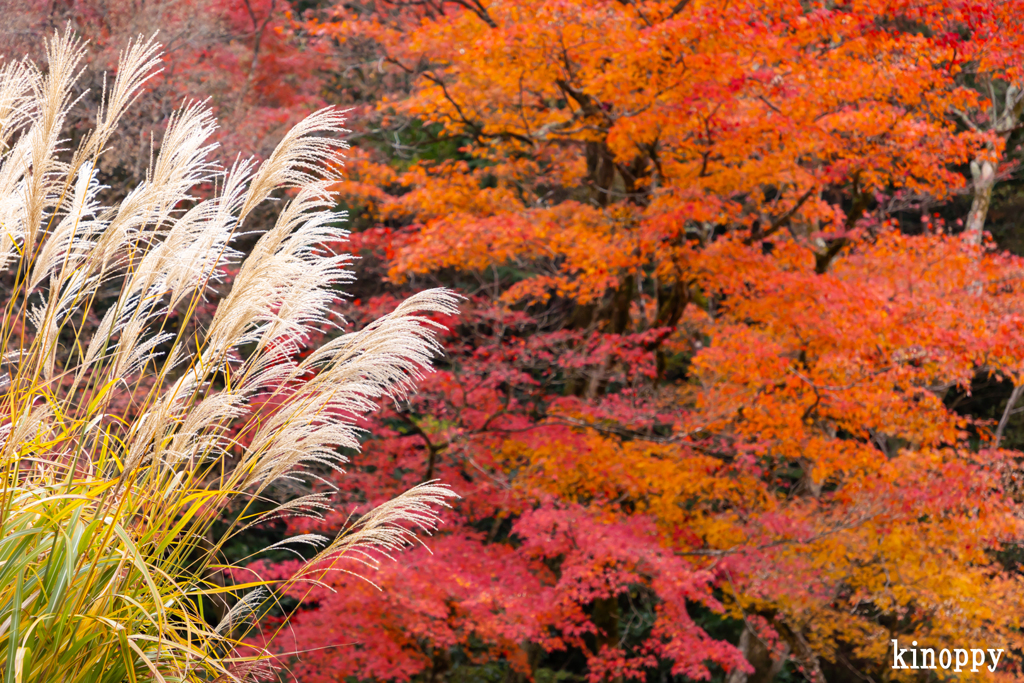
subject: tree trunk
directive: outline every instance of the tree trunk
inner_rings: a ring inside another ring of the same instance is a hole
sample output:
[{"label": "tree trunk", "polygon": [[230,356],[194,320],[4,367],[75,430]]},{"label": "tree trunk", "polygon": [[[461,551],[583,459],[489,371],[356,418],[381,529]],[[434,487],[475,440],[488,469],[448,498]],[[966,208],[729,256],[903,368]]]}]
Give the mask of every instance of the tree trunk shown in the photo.
[{"label": "tree trunk", "polygon": [[755,670],[751,675],[738,670],[731,671],[726,683],[770,683],[780,673],[788,655],[788,646],[784,645],[785,651],[781,653],[770,652],[762,640],[747,627],[745,626],[740,638],[739,647],[743,655]]},{"label": "tree trunk", "polygon": [[965,233],[968,241],[972,244],[979,245],[982,241],[982,237],[996,177],[996,167],[991,161],[975,159],[970,165],[973,182],[973,198],[971,210],[968,215]]},{"label": "tree trunk", "polygon": [[610,203],[611,188],[615,178],[616,168],[613,155],[604,142],[586,142],[586,158],[589,178],[595,193],[595,200],[599,206],[604,207]]},{"label": "tree trunk", "polygon": [[[620,611],[617,595],[606,598],[599,598],[593,601],[592,615],[591,620],[598,630],[595,636],[594,654],[599,654],[604,646],[615,648],[619,646],[620,634],[619,629]],[[623,678],[618,676],[607,680],[611,683],[622,683]]]},{"label": "tree trunk", "polygon": [[[608,322],[605,331],[612,334],[623,334],[630,328],[631,320],[630,312],[636,286],[636,278],[632,274],[626,276],[615,292],[607,310]],[[608,377],[613,366],[613,359],[609,355],[599,368],[595,368],[594,373],[591,377],[586,392],[586,398],[593,398],[604,395],[608,382]]]},{"label": "tree trunk", "polygon": [[[973,198],[971,210],[968,216],[964,235],[971,244],[981,244],[986,219],[996,178],[997,162],[991,161],[996,150],[994,143],[990,141],[987,145],[988,159],[977,158],[971,162],[970,167],[973,184]],[[1004,144],[1019,124],[1024,111],[1024,91],[1016,84],[1010,84],[1006,90],[1001,113],[997,114],[997,104],[993,93],[991,125],[987,132],[993,133],[1001,138]],[[982,131],[976,124],[965,118],[967,125],[978,133]]]}]

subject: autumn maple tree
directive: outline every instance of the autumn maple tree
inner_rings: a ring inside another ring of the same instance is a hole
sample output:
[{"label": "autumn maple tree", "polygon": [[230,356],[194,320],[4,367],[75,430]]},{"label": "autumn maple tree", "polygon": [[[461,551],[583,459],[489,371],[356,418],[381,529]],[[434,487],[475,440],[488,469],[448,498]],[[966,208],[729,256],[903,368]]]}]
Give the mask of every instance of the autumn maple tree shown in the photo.
[{"label": "autumn maple tree", "polygon": [[[375,255],[394,287],[426,278],[462,282],[475,297],[455,335],[466,347],[415,401],[393,415],[394,437],[372,444],[367,478],[389,470],[400,481],[457,476],[466,481],[461,525],[430,545],[436,554],[423,569],[393,568],[373,627],[336,620],[373,594],[344,582],[296,624],[358,646],[310,659],[309,671],[374,669],[373,678],[446,677],[500,657],[512,671],[538,677],[569,666],[594,681],[665,674],[701,678],[718,671],[765,680],[788,666],[815,680],[883,674],[891,637],[911,638],[938,649],[968,637],[1017,651],[1021,582],[995,554],[1020,536],[1015,455],[997,448],[996,426],[961,414],[951,404],[981,375],[1021,382],[1019,262],[981,240],[994,180],[1012,170],[1006,148],[1019,119],[1018,3],[896,2],[538,2],[337,3],[296,28],[333,46],[338,59],[375,64],[359,74],[385,92],[363,106],[364,135],[381,142],[356,152],[345,189],[365,226],[356,243]],[[916,237],[902,232],[893,207],[972,193],[965,234],[932,220]],[[356,502],[376,488],[352,475],[339,483]],[[741,628],[711,635],[714,613]]]}]

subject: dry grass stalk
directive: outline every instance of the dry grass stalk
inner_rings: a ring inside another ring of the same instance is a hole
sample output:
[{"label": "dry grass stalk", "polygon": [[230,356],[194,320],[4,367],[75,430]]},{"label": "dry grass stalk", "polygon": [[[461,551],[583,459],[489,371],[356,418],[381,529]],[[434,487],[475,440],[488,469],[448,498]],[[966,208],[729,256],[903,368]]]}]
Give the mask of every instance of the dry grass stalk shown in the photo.
[{"label": "dry grass stalk", "polygon": [[[328,324],[338,287],[349,281],[349,256],[325,248],[345,238],[329,189],[338,179],[344,118],[332,109],[316,112],[292,130],[264,163],[241,159],[226,169],[212,162],[214,118],[202,104],[187,103],[172,118],[144,181],[113,207],[100,204],[99,158],[157,61],[158,47],[142,39],[128,46],[93,131],[72,151],[61,138],[84,48],[70,33],[50,40],[46,72],[27,60],[0,66],[0,266],[8,293],[0,328],[0,665],[5,683],[51,680],[79,683],[134,681],[238,681],[266,671],[262,654],[240,658],[236,653],[244,627],[281,586],[254,582],[223,586],[211,578],[224,538],[207,541],[213,522],[230,501],[241,501],[242,513],[227,536],[279,514],[317,514],[329,503],[318,493],[257,513],[248,509],[275,480],[342,465],[339,446],[359,447],[353,420],[376,407],[375,401],[406,396],[439,350],[428,313],[456,314],[456,297],[445,290],[422,292],[364,330],[338,337],[299,360],[312,330]],[[365,516],[335,541],[306,536],[291,540],[323,547],[300,574],[308,576],[346,556],[374,566],[379,553],[393,553],[414,539],[409,527],[436,528],[438,510],[453,493],[443,485],[422,485]],[[246,258],[231,248],[253,209],[283,188],[293,197]],[[238,265],[238,276],[205,325],[197,314],[228,267]],[[218,626],[204,611],[210,596],[235,604]],[[251,404],[257,396],[281,406],[270,417],[255,415]],[[235,437],[239,422],[249,445],[241,449]],[[215,185],[214,195],[199,197],[200,185]]]}]

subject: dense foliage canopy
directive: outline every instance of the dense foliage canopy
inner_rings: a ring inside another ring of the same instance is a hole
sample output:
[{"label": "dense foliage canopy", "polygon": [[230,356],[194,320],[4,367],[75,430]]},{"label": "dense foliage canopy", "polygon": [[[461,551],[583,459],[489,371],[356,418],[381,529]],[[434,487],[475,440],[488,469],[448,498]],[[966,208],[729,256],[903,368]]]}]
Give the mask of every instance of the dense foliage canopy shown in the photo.
[{"label": "dense foliage canopy", "polygon": [[[352,148],[340,186],[361,282],[341,311],[356,329],[389,310],[407,292],[442,283],[466,296],[459,317],[445,318],[447,359],[414,396],[366,420],[367,440],[344,474],[323,473],[339,500],[323,519],[268,523],[262,534],[337,532],[356,514],[420,482],[442,479],[463,496],[438,534],[365,580],[344,572],[329,573],[318,588],[294,591],[294,617],[266,617],[290,673],[297,681],[652,681],[889,680],[923,675],[891,669],[893,637],[935,648],[1002,647],[1007,653],[991,679],[1022,676],[1024,593],[1020,397],[1024,383],[1024,296],[1018,161],[1024,106],[1024,1],[993,0],[161,0],[127,13],[127,1],[44,2],[15,16],[26,36],[67,20],[109,50],[126,36],[159,27],[172,36],[164,71],[134,124],[143,137],[160,130],[169,94],[209,96],[223,119],[226,149],[266,152],[256,145],[323,102],[349,106]],[[286,576],[300,561],[271,557],[248,568],[262,577]],[[126,163],[108,170],[130,179],[141,172]]]}]

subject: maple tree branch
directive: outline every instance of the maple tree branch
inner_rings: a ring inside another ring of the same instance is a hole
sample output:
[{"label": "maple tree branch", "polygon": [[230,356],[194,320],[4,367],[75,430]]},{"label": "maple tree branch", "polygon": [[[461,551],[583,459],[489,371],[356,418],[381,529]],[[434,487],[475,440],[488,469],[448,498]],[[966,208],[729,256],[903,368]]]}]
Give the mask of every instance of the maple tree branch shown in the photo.
[{"label": "maple tree branch", "polygon": [[982,132],[974,122],[970,118],[968,114],[957,108],[950,108],[950,112],[956,115],[972,131],[978,133]]},{"label": "maple tree branch", "polygon": [[1021,127],[1020,119],[1024,111],[1024,90],[1015,84],[1011,84],[1008,89],[1005,98],[1003,115],[1000,121],[999,132],[1007,136]]},{"label": "maple tree branch", "polygon": [[721,557],[743,553],[756,552],[784,546],[799,544],[803,545],[813,543],[843,531],[854,529],[873,519],[881,513],[876,512],[864,518],[848,522],[840,523],[833,527],[817,533],[809,537],[801,539],[782,539],[749,547],[736,547],[725,549],[707,549],[687,551],[679,551],[678,554],[683,555]]},{"label": "maple tree branch", "polygon": [[561,423],[567,426],[585,427],[599,432],[611,434],[626,438],[661,444],[677,444],[689,447],[700,452],[720,459],[726,462],[732,462],[734,458],[733,454],[712,449],[684,438],[688,435],[675,435],[667,437],[656,437],[645,432],[618,427],[613,427],[598,425],[574,418],[560,417],[549,418],[545,423],[538,426],[546,424]]},{"label": "maple tree branch", "polygon": [[758,99],[759,99],[771,109],[780,115],[784,116],[783,112],[775,105],[771,102],[763,95],[758,95]]},{"label": "maple tree branch", "polygon": [[810,386],[816,391],[839,392],[846,391],[858,386],[868,379],[884,374],[898,366],[896,365],[890,365],[864,375],[862,379],[848,384],[839,386],[825,385],[818,385],[805,375],[794,369],[790,369],[791,372]]},{"label": "maple tree branch", "polygon": [[484,433],[490,426],[493,421],[498,417],[507,413],[511,400],[511,391],[504,391],[504,404],[501,410],[496,411],[488,417],[477,431],[479,433]]},{"label": "maple tree branch", "polygon": [[821,276],[826,273],[831,263],[843,248],[849,243],[849,239],[844,236],[833,241],[828,245],[823,253],[815,253],[815,272]]},{"label": "maple tree branch", "polygon": [[[708,164],[714,143],[713,137],[710,126],[710,121],[717,113],[721,106],[719,103],[707,116],[702,117],[705,131],[706,144],[707,148],[702,154],[702,164],[698,177],[706,177]],[[717,161],[720,157],[716,157]]]},{"label": "maple tree branch", "polygon": [[399,60],[393,57],[384,55],[381,59],[385,62],[397,66],[407,74],[412,75],[416,74],[421,69],[416,69],[408,67]]},{"label": "maple tree branch", "polygon": [[452,106],[459,118],[459,122],[470,129],[471,134],[479,141],[486,139],[513,139],[524,143],[533,146],[535,142],[529,137],[508,131],[504,131],[500,133],[485,133],[483,127],[470,120],[465,114],[460,106],[449,93],[443,80],[437,76],[425,71],[422,76],[431,82],[440,87],[445,98]]},{"label": "maple tree branch", "polygon": [[991,78],[987,78],[986,81],[990,96],[991,112],[991,121],[994,123],[998,122],[997,100],[993,82]]},{"label": "maple tree branch", "polygon": [[704,151],[701,156],[702,160],[701,168],[698,174],[698,178],[702,178],[706,177],[708,162],[711,153],[711,149]]},{"label": "maple tree branch", "polygon": [[994,448],[998,448],[1011,415],[1013,414],[1014,408],[1024,390],[1024,385],[1016,385],[1012,392],[997,428],[994,437]]},{"label": "maple tree branch", "polygon": [[523,81],[525,74],[525,69],[520,71],[518,82],[519,98],[519,113],[524,125],[524,129],[527,137],[533,137],[530,128],[529,123],[525,116]]},{"label": "maple tree branch", "polygon": [[411,416],[405,413],[399,413],[405,423],[409,425],[414,433],[424,441],[428,451],[428,460],[425,474],[424,481],[431,481],[434,477],[434,471],[436,464],[437,454],[446,449],[451,444],[447,440],[442,443],[434,444],[431,440],[429,436]]},{"label": "maple tree branch", "polygon": [[238,107],[243,102],[249,91],[254,80],[258,63],[263,32],[273,17],[277,0],[271,0],[270,7],[264,20],[260,23],[252,6],[250,0],[243,0],[245,6],[253,24],[253,30],[254,40],[252,57],[247,77],[240,94],[238,98]]},{"label": "maple tree branch", "polygon": [[815,189],[812,187],[803,194],[792,207],[775,219],[767,230],[763,232],[758,231],[754,232],[747,238],[744,241],[748,246],[754,242],[768,238],[785,226],[792,217],[814,193]]},{"label": "maple tree branch", "polygon": [[564,93],[578,104],[585,115],[590,116],[597,116],[598,114],[591,97],[582,91],[572,87],[566,79],[556,79],[555,82]]},{"label": "maple tree branch", "polygon": [[689,4],[691,0],[681,0],[673,7],[667,18],[671,18],[675,16],[685,9]]},{"label": "maple tree branch", "polygon": [[454,108],[462,123],[475,131],[483,131],[479,125],[474,123],[467,118],[459,104],[454,100],[448,91],[443,79],[428,72],[426,72],[422,75],[429,81],[440,87],[445,98]]},{"label": "maple tree branch", "polygon": [[654,26],[647,18],[642,11],[640,7],[636,4],[635,0],[619,0],[624,4],[631,6],[634,8],[638,15],[642,20],[649,28]]},{"label": "maple tree branch", "polygon": [[835,654],[842,664],[848,668],[851,672],[859,678],[867,683],[876,683],[875,679],[869,675],[862,672],[855,668],[853,665],[842,652],[837,650]]},{"label": "maple tree branch", "polygon": [[477,0],[447,0],[470,11],[485,23],[492,29],[496,29],[499,27],[489,14],[486,8]]},{"label": "maple tree branch", "polygon": [[[754,676],[764,680],[773,680],[781,670],[784,664],[789,658],[791,647],[781,628],[782,624],[777,624],[774,628],[782,641],[781,648],[777,650],[768,642],[762,638],[748,619],[748,611],[741,606],[741,616],[744,624],[744,628],[739,641],[739,648],[742,655],[750,662],[753,654],[750,641],[752,639],[756,640],[768,655],[767,669],[764,676],[759,676],[758,667],[754,665],[755,671]],[[734,681],[745,683],[750,680],[750,676],[744,675],[737,677],[733,675],[728,678],[730,683]],[[782,617],[773,611],[771,618],[765,617],[771,622]],[[759,613],[759,617],[765,615]]]}]

